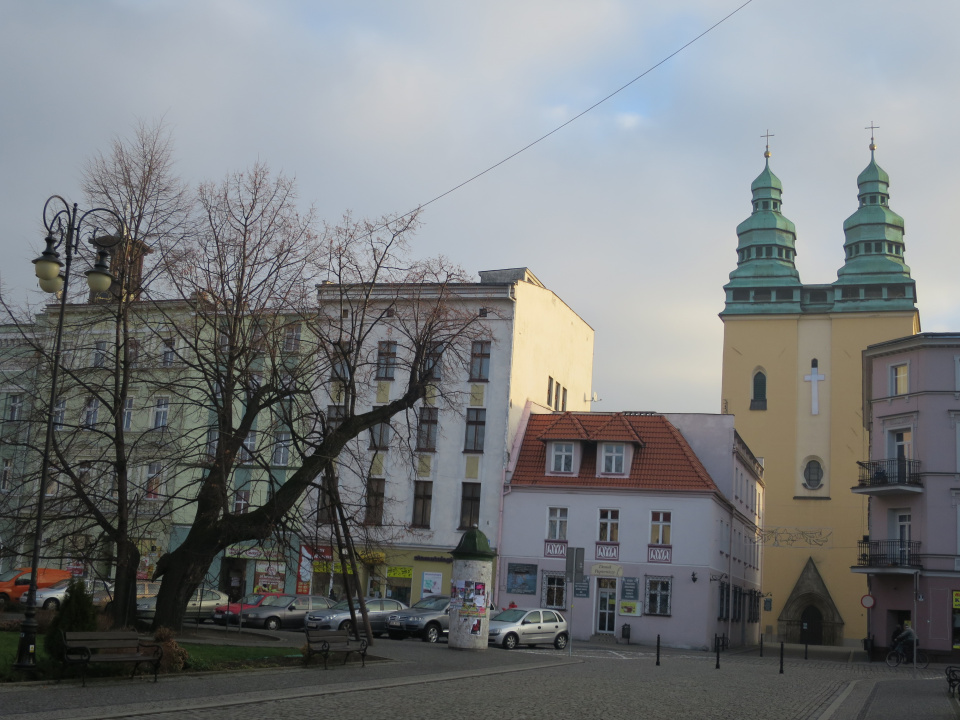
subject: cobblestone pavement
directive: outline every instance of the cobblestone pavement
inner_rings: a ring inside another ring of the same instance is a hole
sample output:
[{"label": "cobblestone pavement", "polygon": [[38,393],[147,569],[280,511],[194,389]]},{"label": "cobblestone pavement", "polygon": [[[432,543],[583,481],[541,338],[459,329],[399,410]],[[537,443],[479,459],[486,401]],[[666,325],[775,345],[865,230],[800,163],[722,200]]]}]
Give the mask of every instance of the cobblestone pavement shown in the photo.
[{"label": "cobblestone pavement", "polygon": [[674,718],[774,718],[778,720],[886,720],[958,718],[956,703],[947,695],[942,666],[916,672],[883,664],[788,658],[780,675],[778,657],[724,654],[717,670],[715,656],[705,653],[665,650],[659,668],[650,649],[577,645],[572,656],[548,649],[467,653],[411,641],[376,644],[374,651],[387,659],[362,668],[352,664],[325,671],[315,668],[165,677],[156,684],[149,680],[89,682],[86,690],[69,683],[43,688],[21,686],[0,690],[0,714],[15,720],[48,720],[52,718],[128,718],[234,720],[332,715],[339,717],[444,719],[465,713],[504,720],[517,719],[639,716],[648,713]]}]

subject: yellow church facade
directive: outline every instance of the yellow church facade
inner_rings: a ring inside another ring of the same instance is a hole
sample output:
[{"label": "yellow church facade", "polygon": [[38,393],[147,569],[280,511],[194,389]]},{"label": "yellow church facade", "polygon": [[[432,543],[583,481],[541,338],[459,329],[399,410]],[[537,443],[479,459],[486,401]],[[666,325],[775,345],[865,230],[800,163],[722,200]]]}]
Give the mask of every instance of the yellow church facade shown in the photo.
[{"label": "yellow church facade", "polygon": [[857,644],[868,634],[866,609],[860,603],[867,590],[865,579],[849,570],[857,564],[857,542],[867,535],[867,498],[849,492],[857,478],[857,462],[869,459],[868,440],[862,417],[862,351],[871,344],[919,332],[915,285],[903,258],[903,220],[889,208],[889,177],[874,161],[875,145],[871,144],[871,162],[858,178],[858,209],[844,224],[845,261],[832,285],[802,285],[795,267],[796,230],[782,214],[782,184],[769,168],[769,149],[765,169],[753,184],[753,213],[738,228],[738,264],[725,287],[722,412],[734,414],[739,433],[763,462],[767,489],[761,535],[764,603],[761,624],[767,639],[832,645]]}]

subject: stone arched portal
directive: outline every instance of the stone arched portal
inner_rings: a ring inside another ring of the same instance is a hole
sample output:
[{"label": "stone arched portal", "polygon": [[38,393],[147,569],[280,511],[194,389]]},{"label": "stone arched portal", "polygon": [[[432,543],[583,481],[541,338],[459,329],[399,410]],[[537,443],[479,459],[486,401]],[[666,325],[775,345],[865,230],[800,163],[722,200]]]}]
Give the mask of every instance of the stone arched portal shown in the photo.
[{"label": "stone arched portal", "polygon": [[[778,633],[781,640],[790,643],[801,643],[829,645],[842,645],[844,638],[844,622],[812,559],[809,558],[778,618]],[[803,627],[806,620],[807,626],[805,634]]]}]

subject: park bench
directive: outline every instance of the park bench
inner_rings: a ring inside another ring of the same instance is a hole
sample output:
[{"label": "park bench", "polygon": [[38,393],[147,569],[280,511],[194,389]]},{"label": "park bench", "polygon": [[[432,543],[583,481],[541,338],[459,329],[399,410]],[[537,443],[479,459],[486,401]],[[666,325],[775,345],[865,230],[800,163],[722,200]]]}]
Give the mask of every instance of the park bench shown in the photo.
[{"label": "park bench", "polygon": [[345,630],[322,630],[305,628],[306,642],[307,648],[305,662],[308,663],[312,654],[320,654],[324,660],[324,668],[327,669],[327,660],[331,651],[343,652],[345,665],[351,653],[357,653],[361,656],[362,667],[365,667],[365,659],[367,648],[367,642],[364,638],[357,641]]},{"label": "park bench", "polygon": [[163,652],[162,647],[156,644],[142,642],[136,632],[123,631],[103,632],[68,632],[63,632],[64,648],[63,672],[68,665],[80,664],[82,681],[85,687],[85,668],[91,663],[120,663],[129,662],[134,664],[131,678],[135,675],[140,663],[152,663],[156,683],[157,675]]},{"label": "park bench", "polygon": [[957,693],[958,688],[960,688],[960,666],[951,666],[946,666],[945,671],[946,677],[950,694],[953,695]]}]

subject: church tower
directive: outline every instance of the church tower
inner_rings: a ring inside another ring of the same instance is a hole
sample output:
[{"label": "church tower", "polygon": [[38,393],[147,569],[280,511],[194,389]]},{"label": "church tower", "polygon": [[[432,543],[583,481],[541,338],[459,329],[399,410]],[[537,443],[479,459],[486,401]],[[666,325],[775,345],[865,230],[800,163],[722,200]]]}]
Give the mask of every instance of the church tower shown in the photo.
[{"label": "church tower", "polygon": [[795,265],[796,229],[782,213],[783,185],[771,170],[769,145],[764,169],[752,185],[752,214],[738,226],[738,262],[725,289],[722,389],[722,412],[735,414],[738,432],[764,464],[766,488],[762,544],[762,591],[769,594],[761,616],[761,629],[769,639],[830,645],[857,644],[867,635],[866,611],[859,602],[867,590],[865,579],[849,570],[857,564],[857,543],[867,532],[867,499],[849,491],[857,482],[857,460],[868,460],[867,434],[862,417],[861,353],[868,345],[919,332],[915,285],[904,262],[903,219],[889,208],[889,177],[874,161],[876,147],[871,137],[869,166],[858,177],[858,208],[843,224],[845,261],[834,284],[802,285]]}]

